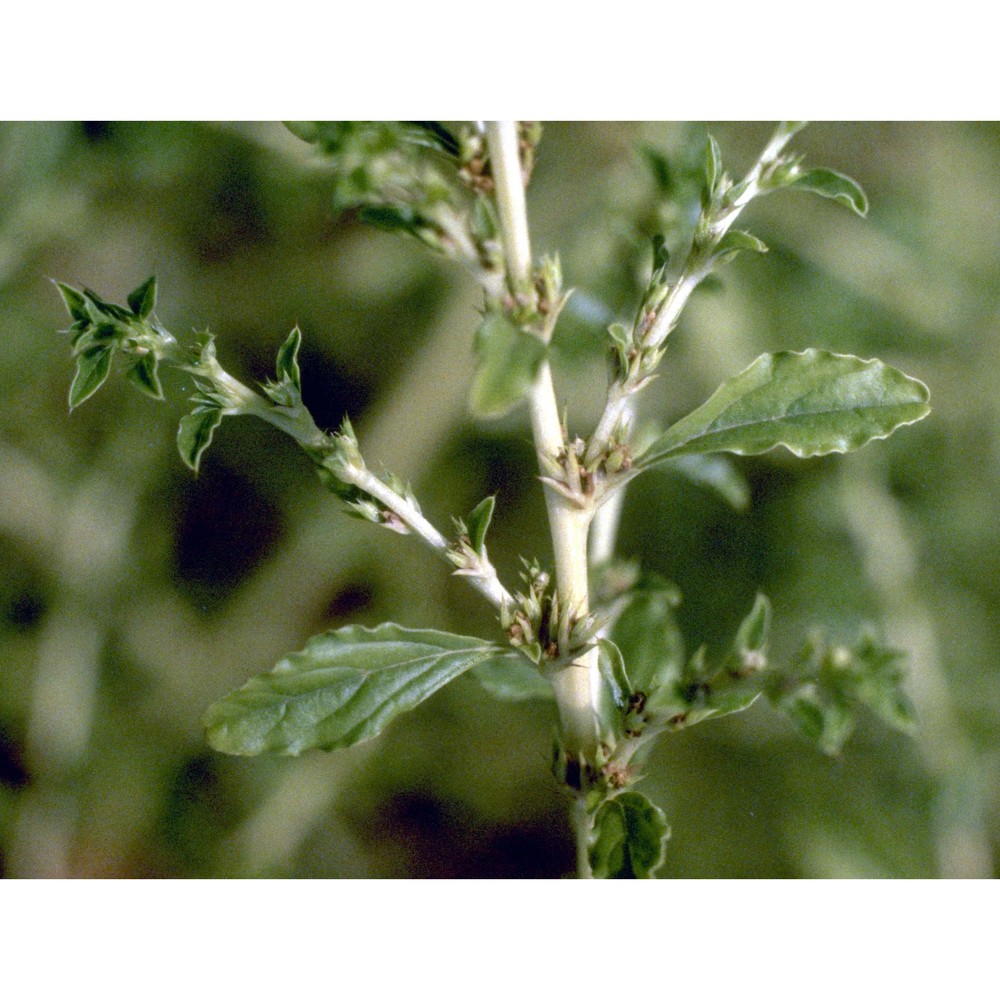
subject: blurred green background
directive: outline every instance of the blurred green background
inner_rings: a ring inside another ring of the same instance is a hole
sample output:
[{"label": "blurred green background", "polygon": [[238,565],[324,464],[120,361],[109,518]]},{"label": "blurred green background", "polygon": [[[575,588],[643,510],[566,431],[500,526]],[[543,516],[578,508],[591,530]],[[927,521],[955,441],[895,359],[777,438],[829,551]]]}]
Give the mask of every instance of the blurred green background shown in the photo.
[{"label": "blurred green background", "polygon": [[[264,380],[290,327],[301,325],[304,398],[323,427],[351,415],[367,460],[411,479],[425,511],[442,530],[490,492],[498,496],[489,549],[508,585],[516,584],[519,555],[550,557],[525,414],[476,426],[465,413],[478,294],[470,279],[414,242],[332,217],[330,170],[279,124],[87,123],[0,125],[0,644],[0,862],[5,877],[525,877],[569,875],[575,866],[565,803],[548,771],[553,719],[547,706],[493,702],[471,680],[454,682],[371,744],[297,759],[226,759],[204,746],[198,718],[209,703],[324,628],[384,621],[496,637],[492,612],[419,545],[343,516],[295,445],[264,424],[227,420],[193,478],[173,445],[184,383],[167,376],[168,403],[153,403],[117,379],[71,415],[65,402],[72,373],[64,310],[50,278],[88,285],[115,302],[155,271],[161,320],[177,335],[211,327],[224,365],[246,381]],[[794,139],[793,149],[859,179],[873,203],[867,221],[804,193],[775,194],[752,205],[743,221],[772,248],[765,258],[744,254],[724,271],[721,289],[697,293],[672,339],[663,376],[643,395],[644,416],[665,420],[689,410],[763,351],[817,347],[884,360],[929,383],[934,411],[927,420],[851,456],[798,461],[783,452],[738,461],[753,496],[744,512],[685,480],[652,472],[629,490],[619,550],[677,582],[684,594],[680,618],[690,644],[724,645],[760,587],[774,601],[776,653],[793,648],[817,625],[846,638],[871,621],[910,656],[907,687],[922,720],[915,739],[868,720],[837,759],[820,756],[765,704],[662,740],[641,788],[664,808],[673,827],[666,877],[993,877],[1000,852],[1000,535],[995,528],[1000,486],[1000,128],[994,124],[814,124]],[[528,198],[535,253],[560,251],[567,285],[579,289],[561,325],[555,375],[575,432],[587,433],[599,415],[604,379],[599,347],[604,323],[632,316],[641,250],[632,221],[650,210],[653,183],[635,150],[644,143],[676,152],[715,134],[730,172],[745,171],[771,132],[767,123],[727,124],[548,123]]]}]

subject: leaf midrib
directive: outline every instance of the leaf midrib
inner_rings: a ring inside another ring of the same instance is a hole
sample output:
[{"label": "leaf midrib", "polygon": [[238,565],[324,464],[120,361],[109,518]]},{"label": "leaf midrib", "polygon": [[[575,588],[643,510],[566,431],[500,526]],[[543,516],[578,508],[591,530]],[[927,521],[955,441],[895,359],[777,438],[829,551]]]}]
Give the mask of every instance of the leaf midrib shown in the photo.
[{"label": "leaf midrib", "polygon": [[[694,434],[672,445],[667,450],[654,453],[653,458],[663,457],[693,441],[705,439],[735,430],[739,430],[749,427],[766,425],[770,423],[785,422],[850,412],[860,413],[871,410],[902,408],[909,406],[927,406],[926,401],[917,399],[906,402],[881,403],[854,407],[849,406],[812,411],[791,415],[785,415],[758,420],[738,422],[720,428],[713,425],[711,430],[700,434]],[[720,416],[729,411],[733,406],[729,406]],[[782,442],[776,442],[775,446],[779,446]],[[664,436],[670,433],[669,428]],[[801,396],[797,399],[805,398]]]}]

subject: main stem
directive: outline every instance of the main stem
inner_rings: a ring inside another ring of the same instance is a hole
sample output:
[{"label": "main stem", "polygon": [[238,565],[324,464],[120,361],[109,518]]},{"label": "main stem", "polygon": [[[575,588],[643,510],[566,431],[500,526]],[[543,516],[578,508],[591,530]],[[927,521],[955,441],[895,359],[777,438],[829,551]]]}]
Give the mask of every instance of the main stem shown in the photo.
[{"label": "main stem", "polygon": [[[510,289],[513,296],[532,296],[532,262],[516,122],[488,122],[486,130]],[[589,612],[587,538],[592,512],[578,507],[546,485],[545,498],[555,560],[556,588],[562,615],[584,616]],[[577,758],[591,759],[597,748],[597,731],[593,707],[592,676],[597,670],[595,650],[559,671],[553,681],[559,710],[564,750]],[[543,360],[529,395],[533,439],[541,470],[547,475],[545,458],[557,459],[566,446],[549,364]]]}]

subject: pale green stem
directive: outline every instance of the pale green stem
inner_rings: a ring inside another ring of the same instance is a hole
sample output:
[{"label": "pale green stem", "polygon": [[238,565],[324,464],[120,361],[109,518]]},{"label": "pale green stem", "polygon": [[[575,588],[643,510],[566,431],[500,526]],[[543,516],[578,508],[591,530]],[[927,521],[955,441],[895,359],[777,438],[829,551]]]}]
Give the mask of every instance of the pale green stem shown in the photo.
[{"label": "pale green stem", "polygon": [[[452,547],[446,538],[425,518],[412,501],[398,493],[368,470],[349,468],[340,477],[346,482],[351,483],[370,495],[396,516],[406,527],[430,548],[446,559]],[[462,572],[468,582],[498,609],[512,602],[512,597],[499,581],[495,568],[487,560],[481,559],[478,573]]]},{"label": "pale green stem", "polygon": [[[511,292],[529,292],[532,284],[532,262],[523,183],[519,156],[516,122],[488,122],[486,131]],[[545,498],[554,552],[557,594],[563,614],[585,615],[588,611],[587,536],[591,515],[546,485]],[[559,672],[554,681],[566,751],[588,756],[596,749],[597,736],[592,693],[597,667],[596,656],[592,651]],[[549,364],[543,361],[529,395],[533,439],[541,470],[547,475],[545,459],[555,460],[566,447]]]},{"label": "pale green stem", "polygon": [[[201,377],[210,379],[233,402],[226,412],[236,415],[240,414],[256,416],[286,433],[307,450],[320,448],[329,443],[331,437],[319,428],[303,405],[292,408],[278,406],[265,399],[227,373],[214,358],[197,366],[183,364],[183,368]],[[334,474],[344,482],[357,487],[374,498],[396,517],[407,533],[411,533],[453,566],[449,555],[453,546],[423,515],[413,501],[399,493],[372,473],[363,464],[359,467],[338,468]],[[498,610],[513,602],[512,597],[499,581],[495,568],[486,558],[481,557],[477,566],[464,569],[460,574]]]},{"label": "pale green stem", "polygon": [[[711,269],[711,249],[723,238],[744,208],[761,193],[761,181],[765,172],[781,154],[798,128],[781,126],[777,130],[744,179],[745,189],[726,213],[713,221],[710,230],[711,238],[707,248],[694,249],[690,252],[678,277],[670,287],[665,299],[656,311],[656,319],[642,339],[642,347],[654,349],[660,346],[674,329],[691,295]],[[637,390],[635,386],[616,381],[609,388],[606,406],[588,446],[585,461],[592,462],[608,447],[615,430],[629,421],[629,402]]]}]

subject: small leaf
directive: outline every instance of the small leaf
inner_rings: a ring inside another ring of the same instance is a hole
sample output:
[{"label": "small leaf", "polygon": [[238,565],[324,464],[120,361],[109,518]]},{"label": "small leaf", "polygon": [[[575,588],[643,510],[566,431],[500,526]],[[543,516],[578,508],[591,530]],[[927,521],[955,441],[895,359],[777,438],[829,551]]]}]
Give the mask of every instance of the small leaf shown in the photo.
[{"label": "small leaf", "polygon": [[714,256],[717,262],[724,263],[730,260],[738,253],[742,251],[751,251],[759,253],[768,253],[768,248],[760,239],[746,231],[736,230],[729,230],[722,238],[716,246]]},{"label": "small leaf", "polygon": [[128,295],[127,300],[129,307],[136,316],[144,319],[150,315],[155,307],[156,295],[156,279],[154,275]]},{"label": "small leaf", "polygon": [[158,375],[158,356],[152,351],[140,357],[128,372],[128,378],[145,393],[155,399],[160,400],[164,399],[162,387]]},{"label": "small leaf", "polygon": [[705,163],[705,172],[708,198],[711,198],[714,194],[722,173],[722,164],[721,153],[718,143],[712,135],[708,135],[706,144]]},{"label": "small leaf", "polygon": [[474,415],[484,418],[495,418],[505,415],[521,401],[530,389],[546,352],[545,344],[534,335],[518,328],[500,313],[492,312],[487,314],[476,333],[475,342],[476,370],[471,391],[470,408]]},{"label": "small leaf", "polygon": [[893,727],[905,732],[912,729],[915,719],[913,708],[902,689],[901,653],[882,644],[869,635],[864,635],[852,646],[830,646],[816,638],[810,639],[787,667],[769,671],[764,689],[770,701],[789,717],[800,733],[828,754],[837,753],[853,730],[859,709],[864,705]]},{"label": "small leaf", "polygon": [[387,231],[398,231],[415,232],[424,222],[421,216],[409,205],[401,204],[376,204],[361,206],[358,211],[358,220]]},{"label": "small leaf", "polygon": [[788,187],[804,189],[833,200],[848,207],[861,217],[865,217],[868,211],[868,199],[858,183],[848,176],[828,168],[813,168],[800,173],[789,183]]},{"label": "small leaf", "polygon": [[86,301],[83,295],[75,289],[59,281],[53,281],[57,288],[72,319],[78,322],[90,322],[90,317],[86,307]]},{"label": "small leaf", "polygon": [[489,496],[478,504],[466,519],[471,547],[478,555],[482,556],[486,555],[485,542],[486,534],[492,518],[495,504],[495,496]]},{"label": "small leaf", "polygon": [[278,352],[276,362],[276,373],[279,380],[286,380],[301,394],[301,379],[300,370],[297,358],[301,343],[301,332],[297,326],[291,332]]},{"label": "small leaf", "polygon": [[661,234],[653,235],[653,267],[654,271],[664,271],[668,265],[670,256],[669,248],[665,237]]},{"label": "small leaf", "polygon": [[453,134],[438,121],[414,121],[406,123],[417,127],[421,130],[421,135],[414,135],[414,141],[423,144],[452,156],[457,156],[460,151],[459,143]]},{"label": "small leaf", "polygon": [[184,462],[197,474],[199,468],[201,456],[211,443],[215,429],[222,420],[223,414],[221,408],[209,406],[198,406],[194,411],[181,419],[177,437],[178,450]]},{"label": "small leaf", "polygon": [[415,707],[444,685],[474,666],[507,653],[499,647],[483,640],[429,630],[411,630],[387,622],[373,629],[351,626],[312,637],[303,649],[280,660],[272,671],[255,677],[242,688],[225,696],[208,709],[203,719],[210,745],[221,752],[239,755],[254,755],[266,752],[295,755],[312,748],[329,750],[352,745],[377,736],[394,717]]},{"label": "small leaf", "polygon": [[97,319],[101,316],[121,321],[126,323],[132,318],[132,314],[124,308],[103,299],[95,292],[88,288],[83,288],[83,296],[91,305]]},{"label": "small leaf", "polygon": [[800,458],[851,451],[873,440],[885,438],[900,426],[917,422],[930,412],[926,385],[880,362],[811,349],[801,353],[787,352],[763,355],[738,376],[724,383],[703,405],[670,428],[637,460],[636,469],[647,468],[671,456],[727,451],[743,455],[759,454],[781,445]]},{"label": "small leaf", "polygon": [[770,629],[771,615],[771,605],[765,594],[757,593],[753,608],[739,626],[734,642],[734,648],[738,653],[763,652],[766,648]]},{"label": "small leaf", "polygon": [[320,137],[320,127],[318,122],[310,122],[284,121],[283,123],[288,130],[297,137],[311,144],[317,142]]},{"label": "small leaf", "polygon": [[500,700],[515,702],[533,700],[554,701],[554,690],[551,683],[543,677],[536,667],[520,654],[500,655],[473,666],[467,675],[473,678],[490,694]]},{"label": "small leaf", "polygon": [[673,611],[678,599],[675,589],[653,587],[635,590],[611,631],[611,637],[624,660],[633,691],[640,691],[648,694],[660,687],[672,685],[680,679],[684,664],[684,642]]},{"label": "small leaf", "polygon": [[595,815],[594,825],[589,842],[589,859],[594,878],[638,879],[652,878],[665,859],[665,850],[670,831],[663,812],[640,793],[630,791],[622,793],[602,804]]},{"label": "small leaf", "polygon": [[713,490],[734,509],[740,511],[747,509],[750,502],[750,487],[746,478],[728,457],[720,455],[680,455],[663,463],[662,468],[666,471],[678,473],[693,483]]},{"label": "small leaf", "polygon": [[600,673],[607,684],[616,707],[620,710],[624,710],[627,706],[634,689],[628,675],[622,653],[615,643],[607,639],[598,639],[599,656],[598,660]]},{"label": "small leaf", "polygon": [[78,356],[76,372],[69,391],[69,405],[71,410],[80,405],[97,391],[107,378],[115,348],[113,344],[103,343],[85,350]]}]

